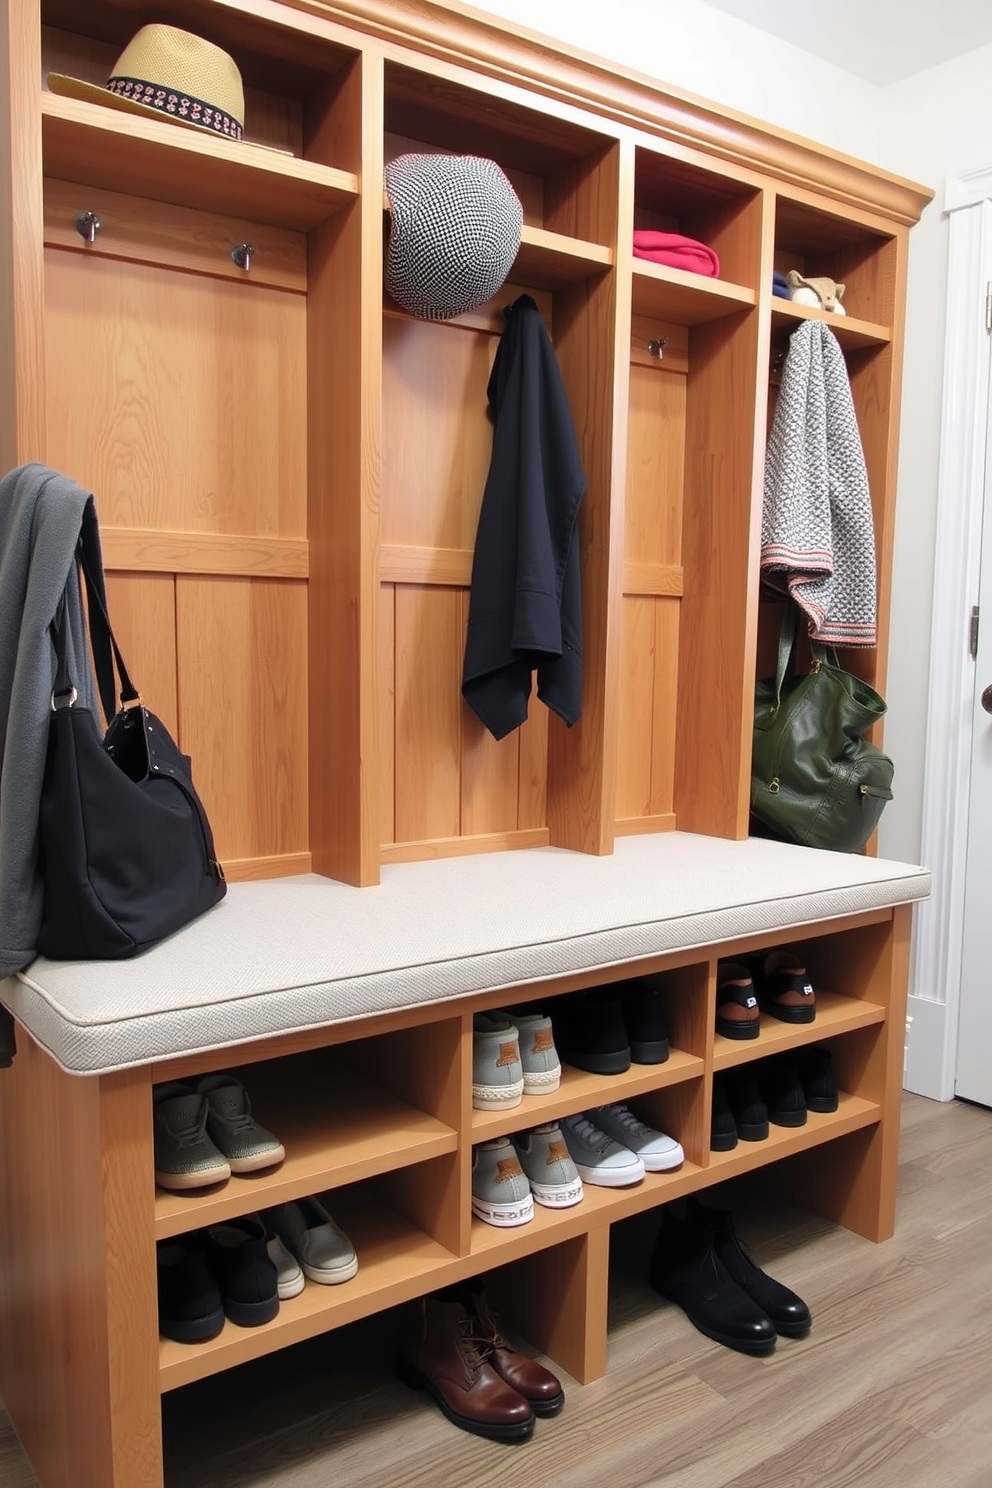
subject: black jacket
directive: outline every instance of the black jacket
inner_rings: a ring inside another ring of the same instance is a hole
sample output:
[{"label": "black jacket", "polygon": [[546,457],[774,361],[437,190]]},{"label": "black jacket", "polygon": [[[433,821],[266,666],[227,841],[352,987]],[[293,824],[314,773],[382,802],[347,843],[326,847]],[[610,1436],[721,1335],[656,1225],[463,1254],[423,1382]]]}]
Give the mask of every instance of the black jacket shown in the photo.
[{"label": "black jacket", "polygon": [[493,449],[476,538],[462,685],[463,696],[495,738],[500,739],[526,721],[532,671],[538,671],[538,697],[570,726],[579,718],[581,706],[581,594],[577,516],[586,485],[577,439],[554,350],[534,299],[525,294],[503,310],[506,322],[486,392],[495,418]]}]

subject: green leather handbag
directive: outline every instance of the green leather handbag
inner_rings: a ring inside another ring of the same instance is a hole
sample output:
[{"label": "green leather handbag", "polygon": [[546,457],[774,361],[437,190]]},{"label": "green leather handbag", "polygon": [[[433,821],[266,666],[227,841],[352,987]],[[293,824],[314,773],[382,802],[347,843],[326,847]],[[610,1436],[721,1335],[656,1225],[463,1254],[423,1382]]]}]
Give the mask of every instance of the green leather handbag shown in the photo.
[{"label": "green leather handbag", "polygon": [[850,852],[861,851],[876,826],[886,802],[892,799],[893,764],[890,758],[863,736],[886,711],[885,701],[869,684],[841,669],[833,651],[811,643],[812,669],[806,674],[789,672],[796,632],[796,606],[787,603],[780,632],[776,675],[758,682],[756,689],[751,785],[751,813],[767,834],[806,846]]}]

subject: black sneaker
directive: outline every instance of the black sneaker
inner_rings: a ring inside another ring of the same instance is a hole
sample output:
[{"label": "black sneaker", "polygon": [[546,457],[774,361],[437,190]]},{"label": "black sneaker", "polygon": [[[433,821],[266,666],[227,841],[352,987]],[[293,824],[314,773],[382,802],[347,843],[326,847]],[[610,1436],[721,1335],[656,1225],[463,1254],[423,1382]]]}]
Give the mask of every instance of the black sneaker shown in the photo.
[{"label": "black sneaker", "polygon": [[730,1106],[726,1086],[721,1076],[715,1076],[713,1083],[711,1133],[710,1148],[714,1151],[729,1151],[734,1149],[738,1142],[738,1132],[735,1118]]},{"label": "black sneaker", "polygon": [[767,1139],[769,1132],[769,1115],[767,1106],[762,1096],[758,1077],[751,1069],[734,1071],[728,1081],[728,1099],[739,1138],[744,1141],[759,1141]]},{"label": "black sneaker", "polygon": [[737,1236],[730,1210],[707,1208],[691,1195],[688,1201],[688,1215],[694,1222],[708,1226],[712,1234],[716,1254],[731,1277],[751,1298],[769,1318],[778,1334],[785,1336],[802,1337],[810,1331],[811,1317],[808,1305],[795,1293],[768,1275],[757,1266],[743,1242]]},{"label": "black sneaker", "polygon": [[607,1075],[624,1073],[631,1065],[631,1049],[624,1019],[621,998],[622,983],[610,983],[555,1000],[549,1007],[553,1028],[555,1045],[562,1061],[582,1070]]},{"label": "black sneaker", "polygon": [[713,1232],[709,1225],[678,1219],[667,1205],[663,1210],[662,1223],[650,1261],[650,1284],[655,1291],[678,1304],[695,1327],[707,1337],[736,1350],[763,1355],[774,1351],[777,1330],[765,1311],[732,1276],[716,1251]]},{"label": "black sneaker", "polygon": [[159,1329],[164,1338],[184,1343],[201,1343],[216,1337],[224,1326],[224,1310],[220,1291],[208,1268],[205,1237],[202,1232],[193,1232],[157,1243],[156,1247]]},{"label": "black sneaker", "polygon": [[831,1051],[825,1047],[815,1046],[801,1052],[799,1059],[799,1072],[808,1110],[819,1113],[831,1113],[837,1111],[839,1103],[839,1091],[833,1069]]},{"label": "black sneaker", "polygon": [[243,1327],[257,1326],[271,1321],[279,1311],[277,1267],[268,1253],[266,1228],[259,1215],[246,1215],[207,1228],[209,1267],[222,1295],[224,1312],[232,1322]]},{"label": "black sneaker", "polygon": [[624,984],[621,998],[624,1020],[628,1035],[632,1062],[640,1064],[656,1064],[665,1062],[669,1058],[670,1046],[663,992],[645,981],[635,980]]},{"label": "black sneaker", "polygon": [[780,1056],[763,1062],[760,1072],[761,1088],[768,1110],[769,1121],[779,1126],[791,1128],[803,1126],[807,1123],[807,1104],[800,1076],[798,1059],[791,1056]]}]

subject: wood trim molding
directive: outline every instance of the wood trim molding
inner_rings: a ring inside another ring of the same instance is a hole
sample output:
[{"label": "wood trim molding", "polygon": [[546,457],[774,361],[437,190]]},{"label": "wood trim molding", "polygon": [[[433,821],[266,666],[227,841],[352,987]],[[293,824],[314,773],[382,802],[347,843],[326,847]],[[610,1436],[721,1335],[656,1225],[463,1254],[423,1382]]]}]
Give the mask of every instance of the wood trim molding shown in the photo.
[{"label": "wood trim molding", "polygon": [[307,579],[309,571],[309,549],[307,540],[253,535],[177,532],[162,530],[107,527],[101,533],[104,562],[108,571],[127,571],[214,574],[253,577]]},{"label": "wood trim molding", "polygon": [[951,216],[949,235],[948,297],[937,509],[939,516],[936,541],[921,859],[933,869],[932,899],[919,905],[911,986],[912,1002],[931,1002],[942,1009],[942,1038],[910,1039],[905,1080],[908,1089],[944,1101],[953,1097],[962,964],[974,696],[976,682],[975,663],[966,646],[968,608],[978,596],[988,416],[990,342],[979,310],[992,269],[992,202],[984,200]]},{"label": "wood trim molding", "polygon": [[930,189],[678,89],[535,32],[506,23],[451,0],[284,0],[291,8],[336,21],[387,42],[425,54],[572,105],[741,166],[759,170],[789,184],[815,188],[846,205],[863,207],[903,224],[915,223],[934,194]]}]

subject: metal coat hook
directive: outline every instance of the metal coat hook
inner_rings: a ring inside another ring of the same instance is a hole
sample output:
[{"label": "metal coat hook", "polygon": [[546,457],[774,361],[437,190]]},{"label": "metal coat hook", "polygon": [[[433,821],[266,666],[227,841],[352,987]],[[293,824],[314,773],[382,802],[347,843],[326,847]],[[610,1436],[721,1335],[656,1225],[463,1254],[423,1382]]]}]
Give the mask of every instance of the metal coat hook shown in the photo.
[{"label": "metal coat hook", "polygon": [[668,336],[658,339],[653,339],[647,343],[647,350],[650,356],[662,361],[664,348],[669,342]]},{"label": "metal coat hook", "polygon": [[230,254],[232,261],[246,272],[250,270],[252,257],[255,251],[252,244],[245,242],[233,246]]},{"label": "metal coat hook", "polygon": [[102,220],[98,214],[92,211],[85,211],[75,217],[75,227],[77,231],[87,244],[94,244],[97,233],[103,227]]}]

